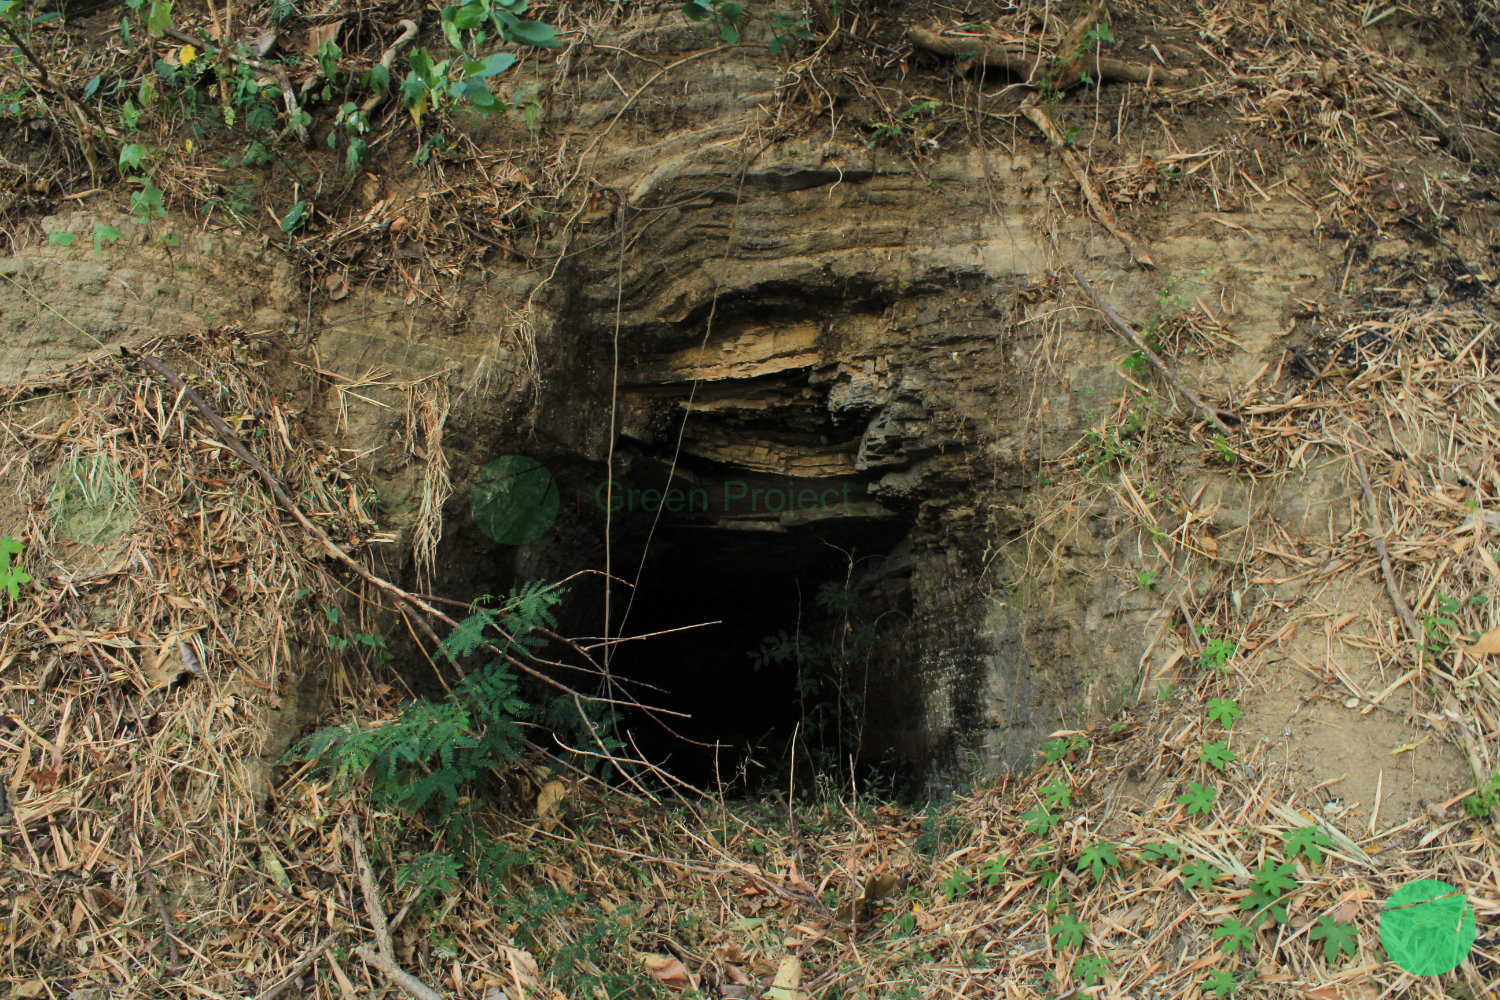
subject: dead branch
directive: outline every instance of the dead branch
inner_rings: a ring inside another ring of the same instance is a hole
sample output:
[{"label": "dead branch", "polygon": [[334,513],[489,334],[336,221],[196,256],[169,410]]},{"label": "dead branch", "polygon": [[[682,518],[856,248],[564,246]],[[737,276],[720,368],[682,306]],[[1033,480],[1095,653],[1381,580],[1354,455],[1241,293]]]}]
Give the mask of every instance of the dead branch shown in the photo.
[{"label": "dead branch", "polygon": [[345,818],[344,831],[346,840],[349,844],[369,915],[375,940],[381,954],[391,959],[394,955],[393,942],[380,896],[378,885],[361,836],[357,817],[351,814]]},{"label": "dead branch", "polygon": [[1109,326],[1146,357],[1156,370],[1182,395],[1201,411],[1209,422],[1227,437],[1234,432],[1220,417],[1219,411],[1205,403],[1196,393],[1175,376],[1138,333],[1081,275],[1075,268],[1070,271],[1075,280],[1090,298]]},{"label": "dead branch", "polygon": [[288,989],[297,983],[317,959],[335,943],[339,935],[337,931],[326,936],[302,957],[288,975],[270,987],[258,996],[257,1000],[276,1000]]},{"label": "dead branch", "polygon": [[152,895],[156,904],[168,952],[169,967],[174,968],[180,966],[180,957],[176,943],[170,913],[149,867],[143,867],[140,872],[148,890]]},{"label": "dead branch", "polygon": [[101,134],[108,134],[109,130],[102,120],[93,112],[78,104],[65,88],[53,82],[45,64],[36,56],[10,24],[0,21],[0,29],[36,71],[40,88],[56,97],[60,102],[78,130],[81,148],[92,175],[98,176],[100,168],[87,119],[91,119]]},{"label": "dead branch", "polygon": [[[1422,642],[1425,638],[1425,632],[1396,585],[1395,576],[1367,472],[1362,459],[1350,442],[1348,449],[1361,484],[1363,497],[1370,521],[1371,543],[1378,556],[1386,591],[1412,641]],[[1443,728],[1450,727],[1456,732],[1478,788],[1484,788],[1488,782],[1490,773],[1473,732],[1465,721],[1458,703],[1451,690],[1445,684],[1442,714]]]},{"label": "dead branch", "polygon": [[1132,259],[1144,268],[1155,269],[1154,260],[1137,239],[1120,225],[1108,203],[1098,194],[1083,163],[1067,146],[1066,139],[1041,106],[1034,95],[1030,95],[1021,103],[1021,110],[1039,129],[1054,147],[1058,149],[1078,184],[1086,201],[1101,224],[1125,246]]},{"label": "dead branch", "polygon": [[364,945],[354,948],[355,953],[383,974],[389,982],[396,986],[414,1000],[444,1000],[444,996],[426,985],[419,979],[402,970],[394,961]]},{"label": "dead branch", "polygon": [[1149,85],[1159,81],[1174,82],[1188,79],[1189,71],[1126,61],[1086,49],[1084,37],[1102,18],[1103,4],[1096,1],[1085,15],[1075,22],[1055,49],[1036,43],[1018,40],[992,41],[975,37],[945,36],[921,27],[907,28],[907,37],[917,49],[941,56],[961,60],[960,71],[976,66],[1003,70],[1024,85],[1061,93],[1081,82],[1086,74],[1099,82],[1128,82]]},{"label": "dead branch", "polygon": [[1351,446],[1350,451],[1361,485],[1365,503],[1371,522],[1372,544],[1379,558],[1383,579],[1388,596],[1412,639],[1419,642],[1423,637],[1424,632],[1396,585],[1395,576],[1380,523],[1372,490],[1364,464],[1358,453]]}]

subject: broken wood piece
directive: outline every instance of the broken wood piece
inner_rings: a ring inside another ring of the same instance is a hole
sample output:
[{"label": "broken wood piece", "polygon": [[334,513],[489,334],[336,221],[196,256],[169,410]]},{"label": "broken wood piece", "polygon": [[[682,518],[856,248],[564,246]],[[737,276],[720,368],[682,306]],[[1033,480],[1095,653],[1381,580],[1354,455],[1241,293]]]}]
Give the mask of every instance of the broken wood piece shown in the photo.
[{"label": "broken wood piece", "polygon": [[1091,59],[1076,58],[1066,63],[1056,60],[1052,51],[1041,46],[1020,41],[989,41],[981,38],[945,36],[923,28],[908,28],[907,36],[916,48],[936,55],[963,60],[961,70],[976,65],[989,69],[1001,69],[1025,84],[1038,87],[1046,83],[1047,68],[1056,62],[1060,68],[1059,75],[1050,82],[1049,90],[1060,92],[1079,83],[1086,73],[1100,82],[1127,82],[1151,85],[1157,82],[1176,82],[1189,78],[1188,71],[1131,62],[1097,54]]},{"label": "broken wood piece", "polygon": [[1085,200],[1101,224],[1125,246],[1133,261],[1147,269],[1155,269],[1154,260],[1141,244],[1139,240],[1120,226],[1112,210],[1096,190],[1084,164],[1068,147],[1066,139],[1037,101],[1035,95],[1030,95],[1020,106],[1022,111],[1039,129],[1054,147],[1058,149],[1083,193]]},{"label": "broken wood piece", "polygon": [[1412,639],[1420,642],[1424,637],[1425,633],[1396,585],[1393,569],[1383,533],[1381,529],[1371,485],[1362,459],[1351,447],[1349,451],[1360,480],[1365,503],[1370,515],[1372,543],[1380,562],[1383,579],[1388,596]]},{"label": "broken wood piece", "polygon": [[1090,298],[1109,326],[1124,338],[1153,365],[1156,370],[1181,394],[1203,413],[1207,420],[1227,437],[1234,432],[1220,417],[1218,410],[1209,406],[1192,390],[1173,374],[1133,327],[1089,284],[1075,268],[1070,272],[1075,280]]},{"label": "broken wood piece", "polygon": [[364,945],[354,948],[354,953],[381,972],[391,984],[396,986],[414,1000],[444,1000],[444,996],[426,985],[419,979],[401,969],[394,961]]},{"label": "broken wood piece", "polygon": [[284,992],[299,981],[316,960],[334,944],[338,937],[338,931],[326,936],[311,949],[293,968],[289,974],[258,996],[256,1000],[276,1000]]},{"label": "broken wood piece", "polygon": [[393,943],[375,876],[360,834],[357,817],[351,814],[345,817],[344,826],[345,837],[351,849],[377,946],[381,954],[387,958],[394,959]]}]

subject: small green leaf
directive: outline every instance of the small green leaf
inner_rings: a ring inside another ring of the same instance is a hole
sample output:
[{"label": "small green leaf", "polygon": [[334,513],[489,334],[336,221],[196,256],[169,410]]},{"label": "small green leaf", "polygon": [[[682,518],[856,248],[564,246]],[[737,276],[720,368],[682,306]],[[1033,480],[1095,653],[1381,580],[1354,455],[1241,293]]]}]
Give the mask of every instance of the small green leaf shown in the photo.
[{"label": "small green leaf", "polygon": [[1200,860],[1183,866],[1182,875],[1184,885],[1189,891],[1196,892],[1212,888],[1216,878],[1219,873],[1211,864],[1205,861]]},{"label": "small green leaf", "polygon": [[1358,952],[1356,927],[1351,923],[1340,923],[1330,914],[1325,914],[1318,919],[1316,926],[1309,930],[1310,940],[1323,942],[1325,959],[1330,964],[1336,962],[1341,955],[1356,956]]},{"label": "small green leaf", "polygon": [[1203,785],[1197,782],[1190,782],[1188,791],[1175,801],[1184,806],[1190,815],[1201,815],[1211,812],[1216,802],[1217,792],[1215,788]]},{"label": "small green leaf", "polygon": [[1237,755],[1228,749],[1227,745],[1222,743],[1211,743],[1203,746],[1200,750],[1200,761],[1223,772],[1227,764],[1237,759]]},{"label": "small green leaf", "polygon": [[1116,845],[1103,841],[1099,841],[1081,852],[1076,866],[1078,871],[1090,870],[1095,882],[1101,882],[1107,869],[1119,867]]},{"label": "small green leaf", "polygon": [[279,220],[279,226],[282,231],[289,235],[305,224],[311,208],[310,203],[304,200],[299,200],[286,215]]},{"label": "small green leaf", "polygon": [[1294,858],[1301,853],[1314,865],[1321,865],[1323,861],[1323,850],[1333,848],[1333,841],[1313,826],[1308,826],[1282,834],[1288,858]]},{"label": "small green leaf", "polygon": [[1224,970],[1215,970],[1210,972],[1202,985],[1205,990],[1212,993],[1221,1000],[1238,992],[1239,984],[1232,974]]},{"label": "small green leaf", "polygon": [[508,70],[516,61],[516,57],[512,53],[494,53],[481,60],[464,63],[464,74],[467,79],[484,79]]},{"label": "small green leaf", "polygon": [[75,233],[63,231],[51,233],[49,239],[49,243],[56,245],[65,247],[73,245],[77,238]]},{"label": "small green leaf", "polygon": [[1228,699],[1213,699],[1208,702],[1208,718],[1219,723],[1225,731],[1232,730],[1234,723],[1243,716],[1236,701]]},{"label": "small green leaf", "polygon": [[1158,842],[1144,845],[1141,848],[1142,857],[1148,862],[1152,863],[1163,860],[1169,860],[1175,863],[1180,860],[1181,854],[1180,848],[1176,844],[1168,842]]},{"label": "small green leaf", "polygon": [[107,223],[96,223],[93,228],[93,247],[97,257],[103,258],[102,250],[104,245],[112,244],[121,238],[122,232]]},{"label": "small green leaf", "polygon": [[1247,925],[1234,918],[1228,918],[1223,925],[1211,932],[1211,937],[1221,942],[1221,947],[1225,954],[1231,954],[1242,948],[1248,952],[1252,947],[1254,942],[1254,929],[1253,924]]},{"label": "small green leaf", "polygon": [[171,0],[153,0],[149,9],[146,20],[147,29],[154,35],[159,36],[168,28],[173,27]]},{"label": "small green leaf", "polygon": [[1049,927],[1048,934],[1055,939],[1058,947],[1065,950],[1071,947],[1076,947],[1082,944],[1089,930],[1088,925],[1079,921],[1071,915],[1065,915]]}]

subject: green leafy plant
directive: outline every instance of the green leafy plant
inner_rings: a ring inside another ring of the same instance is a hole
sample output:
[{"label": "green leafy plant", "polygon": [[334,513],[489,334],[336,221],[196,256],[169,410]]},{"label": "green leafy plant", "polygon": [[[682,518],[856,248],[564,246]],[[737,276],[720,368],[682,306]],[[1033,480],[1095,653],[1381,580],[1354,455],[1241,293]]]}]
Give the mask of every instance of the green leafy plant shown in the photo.
[{"label": "green leafy plant", "polygon": [[1294,865],[1266,862],[1262,863],[1252,875],[1252,885],[1250,893],[1239,901],[1241,911],[1252,911],[1252,922],[1262,912],[1269,914],[1277,923],[1285,924],[1289,916],[1285,900],[1288,893],[1297,887]]},{"label": "green leafy plant", "polygon": [[1253,924],[1248,925],[1235,918],[1227,918],[1223,924],[1211,932],[1211,937],[1219,942],[1224,953],[1231,954],[1242,948],[1249,952],[1254,942],[1254,929]]},{"label": "green leafy plant", "polygon": [[941,888],[944,894],[945,901],[951,902],[956,896],[961,895],[972,880],[973,876],[968,872],[962,869],[955,869],[941,884]]},{"label": "green leafy plant", "polygon": [[1212,767],[1221,772],[1225,770],[1227,764],[1237,759],[1237,755],[1223,743],[1207,743],[1200,750],[1199,758],[1200,762]]},{"label": "green leafy plant", "polygon": [[1321,865],[1323,861],[1323,850],[1333,848],[1333,841],[1314,826],[1306,826],[1281,834],[1288,859],[1295,859],[1299,854],[1303,856],[1313,865]]},{"label": "green leafy plant", "polygon": [[1219,873],[1217,869],[1207,861],[1199,860],[1183,866],[1182,875],[1184,885],[1189,891],[1196,892],[1207,890],[1212,888]]},{"label": "green leafy plant", "polygon": [[1140,572],[1137,576],[1137,584],[1140,589],[1150,591],[1154,584],[1157,574],[1155,570],[1147,570]]},{"label": "green leafy plant", "polygon": [[1462,601],[1440,594],[1435,597],[1432,611],[1418,614],[1426,637],[1423,648],[1430,652],[1443,653],[1452,643],[1452,631],[1458,628],[1456,616],[1462,608]]},{"label": "green leafy plant", "polygon": [[1500,772],[1496,772],[1477,788],[1475,792],[1464,798],[1461,804],[1467,814],[1474,819],[1487,819],[1500,810]]},{"label": "green leafy plant", "polygon": [[13,602],[18,599],[20,585],[31,582],[31,577],[17,565],[13,565],[13,561],[26,547],[8,535],[0,539],[0,588],[6,591]]},{"label": "green leafy plant", "polygon": [[1216,804],[1217,792],[1215,788],[1195,782],[1190,782],[1188,791],[1179,797],[1176,801],[1185,807],[1188,815],[1200,815],[1210,813]]},{"label": "green leafy plant", "polygon": [[1095,882],[1101,882],[1107,870],[1120,868],[1117,846],[1105,841],[1099,841],[1081,851],[1076,866],[1079,872],[1090,871]]},{"label": "green leafy plant", "polygon": [[1091,987],[1103,982],[1108,972],[1108,961],[1102,956],[1089,954],[1081,956],[1075,964],[1074,969],[1075,974],[1081,979],[1086,987]]},{"label": "green leafy plant", "polygon": [[[442,700],[419,699],[407,705],[397,717],[383,725],[367,725],[357,721],[322,729],[301,741],[288,756],[312,763],[314,771],[331,777],[336,787],[346,789],[367,778],[373,802],[448,825],[461,799],[472,790],[490,784],[497,770],[516,759],[522,742],[521,721],[536,717],[539,711],[522,698],[509,664],[498,656],[483,667],[466,675]],[[498,650],[531,652],[539,645],[537,629],[556,627],[554,608],[563,597],[559,589],[532,584],[516,589],[500,608],[475,607],[444,642],[445,650],[460,660],[490,643]],[[337,608],[325,604],[322,611],[331,622],[338,620]]]},{"label": "green leafy plant", "polygon": [[1058,823],[1058,818],[1044,806],[1038,806],[1027,812],[1023,817],[1026,832],[1045,837]]},{"label": "green leafy plant", "polygon": [[684,15],[691,21],[708,23],[717,28],[721,40],[730,45],[738,45],[740,38],[740,28],[744,14],[743,4],[729,0],[683,0],[681,7]]},{"label": "green leafy plant", "polygon": [[1353,958],[1358,952],[1357,931],[1353,923],[1340,923],[1330,914],[1325,914],[1319,918],[1315,926],[1309,930],[1309,940],[1323,942],[1325,960],[1330,964],[1335,963],[1343,954]]},{"label": "green leafy plant", "polygon": [[1168,842],[1155,842],[1142,845],[1140,851],[1142,859],[1149,863],[1155,863],[1163,861],[1178,862],[1181,857],[1181,850],[1176,844]]},{"label": "green leafy plant", "polygon": [[1212,970],[1202,984],[1203,988],[1221,1000],[1238,992],[1240,984],[1233,974],[1224,970]]},{"label": "green leafy plant", "polygon": [[1200,652],[1198,661],[1200,670],[1206,670],[1222,673],[1228,673],[1228,664],[1235,654],[1238,645],[1234,640],[1224,637],[1218,637],[1206,642]]},{"label": "green leafy plant", "polygon": [[772,40],[768,43],[769,51],[774,55],[780,54],[795,40],[810,40],[816,36],[811,29],[811,19],[806,17],[792,18],[777,12],[772,12],[771,19]]},{"label": "green leafy plant", "polygon": [[1041,751],[1047,763],[1055,763],[1065,758],[1075,751],[1087,750],[1089,743],[1088,737],[1081,734],[1075,734],[1070,736],[1059,736],[1047,741],[1041,746]]},{"label": "green leafy plant", "polygon": [[1072,789],[1062,781],[1054,780],[1040,789],[1040,793],[1047,807],[1052,810],[1065,810],[1071,806],[1072,796]]},{"label": "green leafy plant", "polygon": [[1230,731],[1238,719],[1242,717],[1242,713],[1236,701],[1229,699],[1213,699],[1208,702],[1208,718],[1212,721],[1218,722],[1225,731]]},{"label": "green leafy plant", "polygon": [[1080,946],[1090,931],[1087,924],[1078,920],[1071,914],[1065,914],[1048,927],[1048,935],[1053,938],[1059,949],[1064,950]]}]

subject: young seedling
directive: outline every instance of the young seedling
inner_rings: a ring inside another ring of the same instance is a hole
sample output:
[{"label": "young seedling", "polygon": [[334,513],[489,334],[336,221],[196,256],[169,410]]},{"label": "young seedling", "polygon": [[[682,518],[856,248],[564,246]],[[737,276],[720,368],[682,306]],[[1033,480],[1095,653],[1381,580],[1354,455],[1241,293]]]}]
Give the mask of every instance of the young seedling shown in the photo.
[{"label": "young seedling", "polygon": [[1325,914],[1319,918],[1316,925],[1309,932],[1309,939],[1323,942],[1325,960],[1330,964],[1336,962],[1341,955],[1356,956],[1358,952],[1356,927],[1351,923],[1340,923],[1330,914]]},{"label": "young seedling", "polygon": [[1078,920],[1071,914],[1066,914],[1048,928],[1048,935],[1054,938],[1056,943],[1061,951],[1080,946],[1089,932],[1088,925]]},{"label": "young seedling", "polygon": [[1224,970],[1214,970],[1208,975],[1203,984],[1203,988],[1221,1000],[1238,992],[1239,984],[1232,974]]},{"label": "young seedling", "polygon": [[1074,972],[1083,982],[1086,987],[1092,987],[1103,981],[1108,970],[1108,962],[1103,956],[1095,955],[1086,955],[1079,958],[1074,967]]},{"label": "young seedling", "polygon": [[1177,802],[1185,807],[1188,815],[1204,815],[1212,811],[1216,802],[1217,790],[1211,786],[1206,786],[1197,782],[1190,782],[1188,792],[1178,797]]},{"label": "young seedling", "polygon": [[1111,868],[1118,868],[1120,864],[1118,859],[1116,846],[1105,841],[1100,841],[1081,851],[1076,867],[1079,872],[1090,871],[1095,882],[1101,882],[1106,871]]},{"label": "young seedling", "polygon": [[1230,731],[1237,720],[1243,716],[1236,701],[1229,699],[1213,699],[1208,702],[1208,718],[1219,723],[1225,731]]},{"label": "young seedling", "polygon": [[1225,954],[1232,954],[1242,948],[1249,953],[1254,943],[1254,922],[1247,924],[1235,918],[1227,918],[1223,925],[1211,932],[1211,937],[1219,941]]},{"label": "young seedling", "polygon": [[1149,863],[1154,863],[1165,860],[1175,863],[1180,860],[1181,854],[1180,848],[1176,845],[1168,842],[1159,842],[1142,845],[1141,850],[1142,858]]},{"label": "young seedling", "polygon": [[1205,891],[1212,888],[1219,873],[1210,863],[1200,860],[1183,866],[1182,875],[1184,886],[1191,892]]},{"label": "young seedling", "polygon": [[1225,770],[1227,764],[1237,759],[1237,755],[1233,752],[1223,743],[1210,743],[1203,746],[1200,750],[1200,762],[1210,766],[1221,772]]},{"label": "young seedling", "polygon": [[1333,841],[1312,825],[1282,833],[1288,859],[1293,860],[1301,853],[1314,867],[1323,864],[1323,850],[1333,848]]}]

